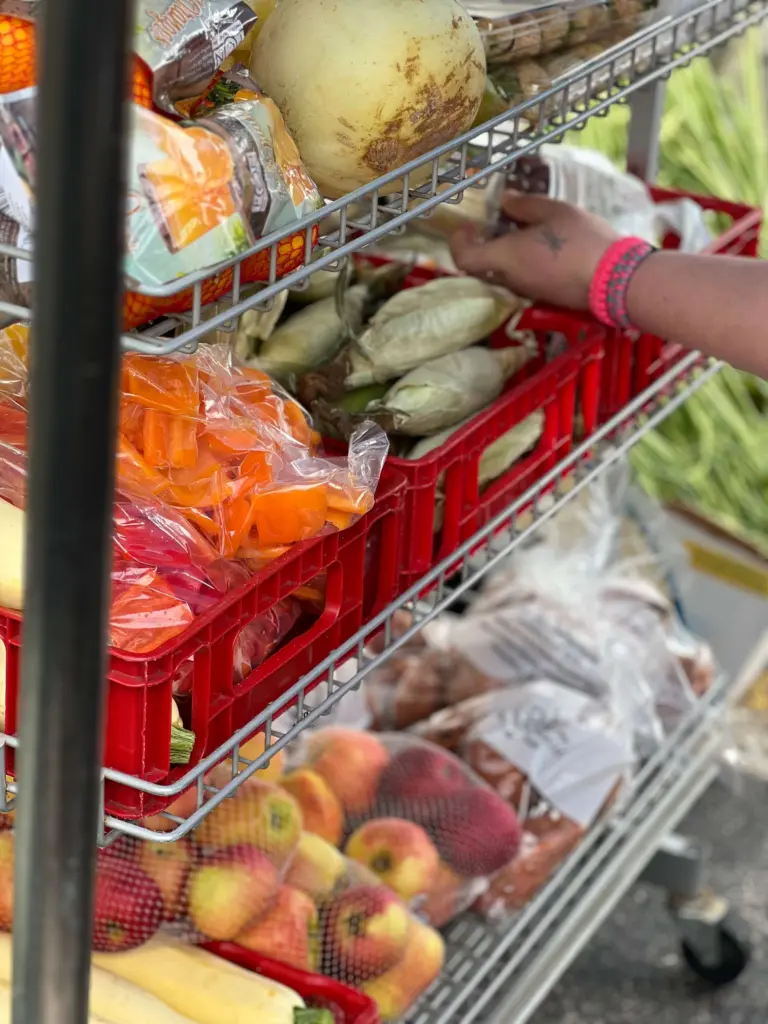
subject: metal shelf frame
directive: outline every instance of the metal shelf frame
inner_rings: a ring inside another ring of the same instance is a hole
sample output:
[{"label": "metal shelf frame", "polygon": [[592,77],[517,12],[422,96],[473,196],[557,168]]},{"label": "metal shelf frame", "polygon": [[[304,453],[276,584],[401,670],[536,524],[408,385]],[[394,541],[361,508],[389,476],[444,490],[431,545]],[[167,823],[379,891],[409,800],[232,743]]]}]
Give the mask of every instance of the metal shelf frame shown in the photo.
[{"label": "metal shelf frame", "polygon": [[[329,711],[417,630],[449,606],[718,371],[719,365],[692,352],[478,534],[173,786],[155,785],[99,767],[105,654],[114,431],[120,337],[118,304],[122,242],[123,102],[132,0],[61,0],[43,5],[38,217],[32,388],[29,533],[22,688],[23,728],[20,738],[0,736],[0,778],[5,779],[5,749],[18,748],[20,784],[4,782],[1,809],[17,811],[13,1024],[86,1024],[95,849],[123,835],[169,842],[182,837],[282,748]],[[695,9],[665,19],[567,76],[535,98],[299,222],[309,259],[313,225],[322,229],[317,259],[279,281],[276,277],[277,245],[286,231],[263,238],[252,252],[271,249],[271,277],[259,294],[242,298],[238,262],[230,296],[208,320],[201,306],[203,271],[151,294],[163,295],[193,286],[192,313],[121,341],[124,348],[157,353],[192,349],[207,331],[233,328],[240,313],[271,300],[284,286],[301,286],[317,268],[340,269],[346,257],[483,183],[490,173],[624,101],[636,109],[631,135],[632,167],[653,167],[663,81],[671,72],[756,24],[768,14],[768,0],[707,0]],[[448,972],[410,1015],[414,1024],[480,1020],[523,1024],[574,951],[641,869],[643,851],[694,799],[709,778],[717,715],[728,688],[715,687],[636,780],[622,808],[589,836],[552,884],[513,925],[496,931],[464,917],[450,928]],[[165,834],[104,815],[98,788],[109,779],[163,797],[196,786],[197,808]],[[219,790],[206,785],[206,769],[229,754],[233,777]],[[261,727],[268,747],[255,761],[242,759],[239,745]],[[391,616],[401,607],[410,607],[417,617],[409,633],[394,637]],[[369,658],[365,641],[383,629],[384,653]],[[335,672],[351,656],[358,661],[354,676],[341,683]],[[383,187],[399,181],[399,193],[380,204]],[[22,319],[30,310],[2,303],[0,310]],[[6,255],[31,260],[31,254],[0,246]],[[410,184],[427,167],[426,184]],[[284,725],[290,704],[295,718]]]},{"label": "metal shelf frame", "polygon": [[[240,315],[250,309],[268,306],[276,294],[287,287],[302,288],[316,269],[340,270],[347,256],[403,228],[416,218],[428,216],[439,204],[459,202],[467,188],[483,187],[489,174],[536,150],[544,142],[558,141],[569,130],[581,127],[592,117],[604,114],[615,104],[636,101],[637,111],[630,146],[631,166],[652,181],[662,84],[672,71],[709,52],[759,22],[768,14],[768,0],[707,0],[702,5],[675,16],[667,16],[556,81],[550,88],[499,116],[308,215],[291,226],[267,234],[245,254],[202,271],[190,273],[166,286],[142,289],[142,294],[164,298],[192,287],[192,311],[122,337],[124,349],[157,354],[194,350],[199,340],[213,330],[233,331]],[[270,252],[269,278],[261,290],[243,299],[239,268],[246,258],[266,250]],[[277,280],[278,244],[296,232],[304,235],[305,265]],[[231,292],[216,301],[214,313],[202,306],[202,281],[230,267],[234,269]],[[16,318],[27,319],[31,312],[23,306],[0,302],[0,310]],[[0,253],[31,261],[31,252],[0,244]],[[318,244],[312,259],[312,229],[320,231]],[[383,191],[394,185],[398,188],[381,203]],[[417,178],[426,182],[412,188],[409,183]]]}]

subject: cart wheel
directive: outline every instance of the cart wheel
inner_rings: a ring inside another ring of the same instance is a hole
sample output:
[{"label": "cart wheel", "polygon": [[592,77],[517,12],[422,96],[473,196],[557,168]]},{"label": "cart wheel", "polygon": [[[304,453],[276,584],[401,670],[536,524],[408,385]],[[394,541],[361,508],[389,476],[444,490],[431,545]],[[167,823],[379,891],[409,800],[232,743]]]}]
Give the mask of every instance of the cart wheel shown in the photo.
[{"label": "cart wheel", "polygon": [[723,924],[716,927],[719,950],[718,960],[713,963],[704,963],[693,948],[683,940],[682,951],[687,965],[704,981],[715,988],[733,983],[742,973],[750,961],[751,952],[748,942],[736,936],[731,928]]}]

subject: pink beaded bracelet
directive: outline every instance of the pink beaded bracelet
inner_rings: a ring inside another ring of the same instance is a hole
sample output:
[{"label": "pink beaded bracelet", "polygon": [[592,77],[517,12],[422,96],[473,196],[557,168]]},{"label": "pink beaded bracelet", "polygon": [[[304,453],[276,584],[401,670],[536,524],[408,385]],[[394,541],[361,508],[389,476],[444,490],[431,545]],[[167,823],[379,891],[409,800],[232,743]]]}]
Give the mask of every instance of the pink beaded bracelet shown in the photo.
[{"label": "pink beaded bracelet", "polygon": [[626,303],[627,290],[632,277],[638,266],[652,253],[656,251],[654,247],[642,239],[635,237],[626,237],[616,241],[607,249],[600,261],[592,279],[589,295],[589,305],[592,313],[602,324],[622,329],[631,329],[632,325],[629,318]]}]

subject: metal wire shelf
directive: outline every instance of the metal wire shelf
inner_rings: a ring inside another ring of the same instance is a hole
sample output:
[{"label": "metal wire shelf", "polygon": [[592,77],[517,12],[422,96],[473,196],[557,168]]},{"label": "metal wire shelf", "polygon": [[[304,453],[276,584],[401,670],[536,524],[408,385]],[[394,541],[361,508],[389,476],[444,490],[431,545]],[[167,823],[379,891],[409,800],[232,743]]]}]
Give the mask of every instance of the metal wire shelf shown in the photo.
[{"label": "metal wire shelf", "polygon": [[[247,310],[266,305],[284,288],[305,286],[311,273],[320,269],[339,270],[348,255],[402,229],[415,218],[428,216],[441,203],[458,203],[467,187],[482,187],[490,172],[504,167],[548,141],[558,141],[567,130],[583,126],[589,118],[605,114],[612,105],[627,101],[634,93],[760,22],[768,13],[768,0],[709,0],[692,10],[660,21],[555,81],[548,89],[444,145],[307,216],[290,228],[272,232],[241,257],[181,278],[168,285],[143,291],[147,295],[165,297],[192,287],[192,311],[154,324],[146,330],[122,336],[125,349],[162,355],[177,351],[192,351],[200,339],[213,330],[234,331],[239,316]],[[243,260],[266,249],[271,253],[269,279],[261,290],[244,298],[240,271]],[[278,245],[293,233],[303,233],[306,265],[277,280]],[[209,310],[202,306],[203,281],[229,267],[233,269],[232,289]],[[29,318],[30,310],[17,304],[0,303],[0,311],[17,318]],[[0,253],[15,259],[32,260],[32,253],[0,244]],[[320,232],[316,255],[310,264],[313,228]],[[382,192],[395,184],[397,190],[381,202]]]},{"label": "metal wire shelf", "polygon": [[[174,842],[195,828],[221,801],[231,796],[250,776],[332,708],[426,624],[460,598],[490,570],[523,544],[547,521],[708,380],[723,364],[706,360],[697,353],[690,353],[621,411],[510,506],[371,621],[240,730],[171,785],[156,784],[110,769],[103,769],[102,782],[110,780],[157,797],[171,799],[194,786],[196,794],[195,808],[185,819],[165,812],[171,830],[163,831],[103,814],[98,841],[106,846],[123,833],[144,840]],[[6,748],[18,748],[18,738],[0,733],[0,778],[5,779],[0,811],[12,810],[18,785],[6,778]],[[240,745],[260,729],[265,733],[265,752],[253,761],[240,757]],[[204,778],[211,768],[228,756],[232,761],[232,776],[224,786],[214,787]],[[404,607],[414,612],[414,624],[405,634],[393,636],[391,627],[394,614]],[[366,642],[382,630],[385,640],[383,652],[372,658],[366,650]],[[358,665],[352,677],[340,682],[336,671],[352,657]],[[286,712],[290,709],[292,718],[286,726]]]}]

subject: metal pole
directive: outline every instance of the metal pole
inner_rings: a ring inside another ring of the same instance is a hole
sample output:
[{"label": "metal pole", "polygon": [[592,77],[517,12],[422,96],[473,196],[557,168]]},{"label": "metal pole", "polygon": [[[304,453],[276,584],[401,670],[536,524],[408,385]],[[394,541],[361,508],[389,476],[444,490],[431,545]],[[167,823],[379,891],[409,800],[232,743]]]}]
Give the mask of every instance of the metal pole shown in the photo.
[{"label": "metal pole", "polygon": [[627,167],[630,172],[653,184],[658,174],[661,123],[666,92],[666,81],[658,80],[638,90],[631,96],[629,104],[631,113],[630,119],[627,158]]},{"label": "metal pole", "polygon": [[18,827],[15,869],[13,1024],[85,1024],[87,1018],[94,868],[99,807],[103,692],[118,371],[123,237],[123,149],[130,0],[46,0],[40,7],[43,22],[38,119],[36,281],[30,375],[31,392],[26,597],[24,620],[20,734]]}]

